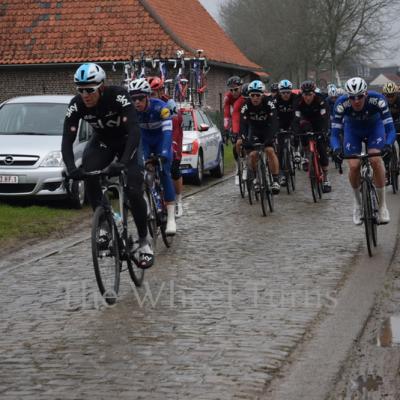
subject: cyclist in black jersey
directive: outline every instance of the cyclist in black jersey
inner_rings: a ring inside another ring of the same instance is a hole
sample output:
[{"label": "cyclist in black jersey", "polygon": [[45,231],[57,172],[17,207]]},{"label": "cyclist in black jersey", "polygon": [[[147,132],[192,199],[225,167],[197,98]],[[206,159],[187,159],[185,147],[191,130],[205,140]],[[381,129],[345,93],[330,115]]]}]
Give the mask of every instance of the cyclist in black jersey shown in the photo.
[{"label": "cyclist in black jersey", "polygon": [[[272,185],[272,190],[274,194],[278,194],[280,190],[279,177],[279,162],[274,149],[273,145],[277,127],[277,122],[276,109],[274,103],[270,97],[265,96],[265,86],[260,80],[255,80],[249,84],[248,89],[249,99],[247,99],[241,110],[241,115],[240,130],[243,141],[243,146],[250,151],[254,142],[259,142],[265,144],[265,149],[268,159],[268,164],[273,176],[274,181]],[[256,152],[251,152],[250,155],[253,171],[256,167]]]},{"label": "cyclist in black jersey", "polygon": [[[139,238],[139,267],[147,268],[153,265],[154,257],[150,242],[147,237],[147,206],[143,194],[143,170],[138,152],[140,140],[140,131],[135,110],[128,93],[124,88],[115,86],[105,86],[105,71],[95,63],[88,63],[80,66],[76,72],[74,78],[78,93],[71,101],[66,113],[62,143],[62,154],[69,176],[73,179],[79,180],[83,178],[83,171],[87,172],[104,169],[109,166],[111,175],[118,175],[123,169],[127,170],[128,195],[134,220],[137,227]],[[85,148],[82,160],[82,170],[76,167],[73,151],[73,143],[76,137],[80,119],[87,121],[93,128],[94,134]],[[100,205],[102,200],[101,182],[97,176],[85,177],[88,198],[93,209]]]},{"label": "cyclist in black jersey", "polygon": [[[382,92],[388,100],[389,109],[393,119],[396,131],[398,134],[400,131],[400,98],[399,89],[397,85],[393,82],[387,82],[383,87]],[[397,140],[400,147],[400,140],[398,135]]]},{"label": "cyclist in black jersey", "polygon": [[[331,184],[328,178],[328,172],[329,160],[327,150],[327,137],[329,122],[329,112],[327,104],[321,95],[315,92],[316,87],[314,81],[304,81],[301,86],[302,93],[295,105],[295,117],[293,125],[296,133],[300,134],[309,131],[320,134],[317,144],[322,169],[324,175],[323,188],[323,192],[327,193],[331,191]],[[301,137],[303,147],[307,153],[308,147],[308,140],[306,136]],[[303,170],[308,171],[308,157],[306,157],[303,164]]]},{"label": "cyclist in black jersey", "polygon": [[[289,131],[291,130],[295,114],[294,109],[298,96],[292,92],[293,85],[290,81],[285,79],[280,81],[278,85],[279,92],[275,98],[275,105],[277,110],[278,126],[280,130]],[[282,165],[282,150],[284,138],[278,135],[278,156],[280,165]],[[295,137],[293,142],[295,149],[294,155],[295,161],[300,162],[300,154],[298,150],[299,142],[299,138]],[[286,185],[285,176],[281,174],[280,183],[283,187]]]}]

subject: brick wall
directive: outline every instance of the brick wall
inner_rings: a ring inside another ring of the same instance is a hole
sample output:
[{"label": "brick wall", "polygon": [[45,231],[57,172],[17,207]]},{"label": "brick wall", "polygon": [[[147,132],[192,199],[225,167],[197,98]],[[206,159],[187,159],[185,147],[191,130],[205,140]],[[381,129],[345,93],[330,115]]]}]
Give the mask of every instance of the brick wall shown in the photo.
[{"label": "brick wall", "polygon": [[[15,96],[49,94],[75,94],[75,86],[73,82],[73,75],[78,66],[63,67],[21,68],[16,67],[9,69],[0,69],[0,102]],[[208,87],[206,95],[206,103],[209,108],[213,110],[219,110],[220,106],[220,94],[222,98],[226,90],[226,80],[234,74],[238,74],[238,71],[216,67],[212,67],[207,76]],[[120,84],[122,79],[122,70],[119,65],[117,72],[113,72],[110,65],[103,65],[107,75],[107,80],[108,84]],[[246,81],[250,81],[250,76],[244,72],[240,74]]]}]

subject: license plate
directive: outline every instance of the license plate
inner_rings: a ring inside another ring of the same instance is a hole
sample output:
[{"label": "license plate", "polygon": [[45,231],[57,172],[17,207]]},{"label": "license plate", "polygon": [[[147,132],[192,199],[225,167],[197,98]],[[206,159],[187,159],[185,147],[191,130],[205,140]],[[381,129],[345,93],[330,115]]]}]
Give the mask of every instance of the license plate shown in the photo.
[{"label": "license plate", "polygon": [[12,176],[4,175],[0,175],[0,183],[17,184],[18,182],[18,176]]}]

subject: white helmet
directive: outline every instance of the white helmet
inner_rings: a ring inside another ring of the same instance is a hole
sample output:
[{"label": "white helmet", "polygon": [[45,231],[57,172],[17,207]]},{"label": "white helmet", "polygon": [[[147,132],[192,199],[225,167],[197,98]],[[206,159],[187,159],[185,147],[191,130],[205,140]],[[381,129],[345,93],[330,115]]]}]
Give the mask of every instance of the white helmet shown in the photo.
[{"label": "white helmet", "polygon": [[348,80],[345,85],[345,89],[348,95],[353,96],[364,94],[367,90],[367,84],[364,79],[363,79],[359,77],[355,77]]},{"label": "white helmet", "polygon": [[327,87],[327,92],[329,97],[334,97],[338,96],[337,89],[335,85],[333,84],[329,84]]},{"label": "white helmet", "polygon": [[95,83],[100,83],[104,81],[106,77],[105,71],[98,65],[94,63],[87,63],[80,66],[75,73],[74,78],[74,82],[78,85],[83,85]]},{"label": "white helmet", "polygon": [[128,90],[130,94],[130,95],[134,95],[141,94],[150,95],[152,91],[151,87],[149,83],[146,78],[138,78],[140,79],[136,79],[129,83]]}]

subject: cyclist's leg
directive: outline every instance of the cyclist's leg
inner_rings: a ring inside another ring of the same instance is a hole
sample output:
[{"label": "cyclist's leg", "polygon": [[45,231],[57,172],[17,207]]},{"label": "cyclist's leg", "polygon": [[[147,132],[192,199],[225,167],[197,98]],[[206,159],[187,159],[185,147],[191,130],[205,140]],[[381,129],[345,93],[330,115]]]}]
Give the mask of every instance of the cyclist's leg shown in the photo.
[{"label": "cyclist's leg", "polygon": [[[389,222],[390,218],[386,203],[385,182],[385,169],[383,161],[381,157],[371,157],[370,162],[373,170],[374,182],[376,187],[376,191],[378,196],[379,206],[379,213],[380,221],[384,223]],[[385,143],[385,132],[383,124],[380,120],[373,126],[372,126],[369,132],[368,143],[368,153],[370,154],[379,153],[382,149]]]},{"label": "cyclist's leg", "polygon": [[327,143],[327,139],[323,136],[324,137],[320,137],[317,141],[317,147],[320,159],[320,162],[323,173],[323,192],[327,193],[331,191],[331,183],[329,182],[328,175],[329,160]]},{"label": "cyclist's leg", "polygon": [[[83,153],[82,162],[82,167],[84,171],[89,172],[103,169],[110,164],[116,155],[116,151],[105,145],[98,140],[95,135],[92,140],[87,145]],[[85,179],[86,191],[88,198],[93,210],[102,203],[102,192],[99,176],[90,176]]]},{"label": "cyclist's leg", "polygon": [[[353,196],[354,200],[353,207],[353,220],[354,224],[359,225],[362,223],[361,217],[362,213],[361,206],[361,197],[360,188],[361,184],[360,175],[360,161],[357,159],[348,159],[349,171],[349,181],[351,186],[353,190]],[[357,133],[351,125],[345,124],[343,135],[344,135],[343,141],[344,155],[360,154],[362,147],[362,133]]]},{"label": "cyclist's leg", "polygon": [[182,199],[183,185],[183,180],[182,175],[180,170],[180,166],[181,160],[175,157],[173,158],[171,169],[171,174],[173,181],[176,197],[176,217],[181,217],[183,213]]},{"label": "cyclist's leg", "polygon": [[278,157],[277,157],[274,146],[274,138],[273,133],[269,131],[269,132],[265,134],[263,141],[265,145],[265,151],[268,161],[268,166],[270,170],[273,177],[272,189],[274,194],[278,194],[280,190],[279,175],[280,170]]}]

